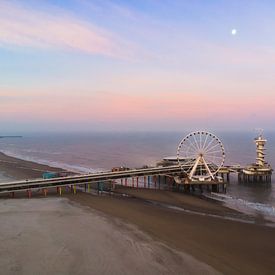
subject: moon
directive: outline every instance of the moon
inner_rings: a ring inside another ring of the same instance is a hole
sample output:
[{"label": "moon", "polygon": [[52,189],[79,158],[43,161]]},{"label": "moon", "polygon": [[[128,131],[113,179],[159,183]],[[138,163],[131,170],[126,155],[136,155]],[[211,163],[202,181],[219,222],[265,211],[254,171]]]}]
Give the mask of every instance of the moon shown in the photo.
[{"label": "moon", "polygon": [[237,30],[236,29],[232,29],[231,32],[231,33],[234,37],[237,33]]}]

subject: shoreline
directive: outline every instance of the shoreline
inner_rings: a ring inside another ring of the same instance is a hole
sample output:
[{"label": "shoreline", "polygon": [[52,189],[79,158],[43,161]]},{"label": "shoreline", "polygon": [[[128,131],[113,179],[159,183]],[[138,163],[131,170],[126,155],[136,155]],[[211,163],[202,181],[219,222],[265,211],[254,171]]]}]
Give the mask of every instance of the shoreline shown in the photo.
[{"label": "shoreline", "polygon": [[47,165],[38,163],[31,161],[25,160],[7,155],[2,152],[0,152],[0,171],[3,176],[11,179],[12,180],[20,180],[29,179],[42,178],[42,174],[45,172],[71,172],[62,168],[54,167]]},{"label": "shoreline", "polygon": [[[270,227],[254,224],[242,223],[237,221],[227,220],[206,216],[200,216],[189,213],[182,212],[149,204],[136,198],[104,196],[95,196],[85,193],[79,193],[76,195],[68,194],[64,195],[80,205],[95,209],[110,217],[116,217],[129,224],[133,224],[156,240],[162,242],[175,249],[189,254],[200,261],[206,263],[222,273],[231,274],[273,274],[275,249],[273,242],[275,235],[275,229]],[[194,200],[194,204],[200,203],[200,201]],[[169,198],[172,194],[168,193]]]},{"label": "shoreline", "polygon": [[[263,221],[259,219],[256,224],[244,223],[234,220],[221,219],[212,215],[237,217],[244,219],[250,217],[227,207],[220,203],[181,193],[148,189],[136,189],[117,187],[116,192],[122,194],[126,194],[130,196],[97,196],[80,192],[75,195],[67,192],[63,192],[63,197],[75,205],[86,209],[87,214],[97,211],[108,220],[119,219],[122,224],[135,226],[154,240],[180,252],[189,254],[195,259],[210,266],[220,272],[228,274],[270,274],[274,273],[275,249],[273,243],[275,236],[275,229],[263,225]],[[65,171],[65,170],[29,161],[22,160],[0,153],[0,171],[4,171],[5,175],[12,175],[15,179],[36,178],[45,171]],[[1,197],[0,202],[7,204],[19,201],[28,201],[32,204],[32,199],[5,199]],[[38,203],[50,199],[60,199],[53,190],[48,198],[33,198]],[[180,211],[176,208],[182,208],[189,211]],[[195,215],[194,211],[202,213],[202,215]],[[64,215],[61,210],[61,222]],[[174,207],[163,207],[168,204]],[[86,236],[78,237],[82,239]]]}]

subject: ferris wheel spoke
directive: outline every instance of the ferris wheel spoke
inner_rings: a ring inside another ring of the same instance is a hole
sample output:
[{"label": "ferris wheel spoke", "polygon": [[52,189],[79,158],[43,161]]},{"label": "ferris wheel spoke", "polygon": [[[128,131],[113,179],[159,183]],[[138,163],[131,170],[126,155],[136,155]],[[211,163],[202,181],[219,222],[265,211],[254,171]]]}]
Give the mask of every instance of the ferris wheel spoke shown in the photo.
[{"label": "ferris wheel spoke", "polygon": [[187,168],[186,166],[185,169],[182,169],[187,173],[189,173],[193,166],[193,165],[190,164]]},{"label": "ferris wheel spoke", "polygon": [[206,155],[213,152],[220,152],[222,155],[223,151],[222,149],[217,147],[218,146],[213,146],[212,148],[204,152]]},{"label": "ferris wheel spoke", "polygon": [[210,167],[212,167],[210,168],[214,171],[218,170],[218,167],[220,167],[212,163],[211,163],[207,165]]},{"label": "ferris wheel spoke", "polygon": [[191,147],[186,145],[187,144],[182,144],[185,149],[183,150],[187,153],[190,153],[188,152],[192,153],[192,148]]},{"label": "ferris wheel spoke", "polygon": [[192,143],[190,139],[188,139],[188,143],[191,145],[195,152],[196,150],[196,153],[198,149],[196,147],[193,143],[193,141]]},{"label": "ferris wheel spoke", "polygon": [[217,167],[210,165],[209,168],[214,175],[216,172],[218,172],[218,168],[220,167]]},{"label": "ferris wheel spoke", "polygon": [[222,156],[218,156],[214,155],[211,156],[210,154],[209,156],[205,156],[205,159],[210,160],[208,159],[213,159],[217,160],[217,159],[221,160],[224,158]]},{"label": "ferris wheel spoke", "polygon": [[205,149],[206,143],[208,139],[209,135],[207,134],[205,138],[204,143],[202,149],[203,151]]},{"label": "ferris wheel spoke", "polygon": [[200,131],[200,135],[199,144],[200,144],[199,148],[201,151],[202,145],[202,133]]},{"label": "ferris wheel spoke", "polygon": [[204,151],[208,150],[213,142],[214,142],[215,139],[212,139],[206,146],[204,149]]},{"label": "ferris wheel spoke", "polygon": [[212,163],[216,165],[216,164],[223,163],[223,159],[221,158],[217,158],[213,157],[215,158],[209,158],[206,160],[210,163]]},{"label": "ferris wheel spoke", "polygon": [[[188,148],[190,149],[192,146],[193,150],[197,151],[196,150],[196,149],[192,143],[190,142],[189,138],[186,138],[186,139],[182,141],[182,145],[183,144]],[[185,141],[187,144],[184,144]]]},{"label": "ferris wheel spoke", "polygon": [[194,163],[196,161],[196,157],[194,156],[195,157],[190,156],[192,157],[185,163],[188,165]]},{"label": "ferris wheel spoke", "polygon": [[220,168],[223,162],[219,161],[218,163],[212,161],[212,162],[208,160],[209,166],[213,167],[213,169],[218,170],[219,166]]},{"label": "ferris wheel spoke", "polygon": [[190,154],[189,156],[190,160],[191,158],[192,160],[197,158],[197,154]]},{"label": "ferris wheel spoke", "polygon": [[218,166],[216,164],[212,162],[208,162],[208,166],[212,168],[216,168]]},{"label": "ferris wheel spoke", "polygon": [[223,156],[215,155],[208,155],[206,157],[205,155],[205,159],[208,161],[215,162],[223,162],[224,158]]},{"label": "ferris wheel spoke", "polygon": [[205,149],[205,153],[207,153],[212,150],[221,145],[218,143],[216,144],[215,144],[207,149],[206,151]]},{"label": "ferris wheel spoke", "polygon": [[194,165],[196,161],[195,159],[191,161],[187,164],[189,166],[187,167],[186,168],[186,173],[190,172]]},{"label": "ferris wheel spoke", "polygon": [[194,163],[194,159],[189,159],[183,162],[180,162],[181,167],[183,168],[187,168]]},{"label": "ferris wheel spoke", "polygon": [[196,139],[196,134],[195,132],[192,136],[195,142],[197,150],[200,150],[200,148],[198,144],[197,137]]},{"label": "ferris wheel spoke", "polygon": [[181,143],[178,147],[178,156],[181,151],[184,155],[186,154],[187,156],[187,154],[190,149],[189,147],[182,142]]},{"label": "ferris wheel spoke", "polygon": [[222,152],[221,150],[218,150],[214,151],[209,151],[204,154],[207,155],[220,154],[221,156]]},{"label": "ferris wheel spoke", "polygon": [[217,160],[222,160],[225,158],[223,156],[217,155],[208,155],[204,157],[207,159],[217,159],[215,160],[219,159]]},{"label": "ferris wheel spoke", "polygon": [[208,156],[210,157],[205,157],[206,160],[211,162],[214,163],[220,160],[221,159],[219,159],[214,156]]},{"label": "ferris wheel spoke", "polygon": [[197,148],[196,147],[192,140],[188,139],[187,141],[187,145],[188,144],[191,149],[192,147],[192,151],[194,152],[197,152]]}]

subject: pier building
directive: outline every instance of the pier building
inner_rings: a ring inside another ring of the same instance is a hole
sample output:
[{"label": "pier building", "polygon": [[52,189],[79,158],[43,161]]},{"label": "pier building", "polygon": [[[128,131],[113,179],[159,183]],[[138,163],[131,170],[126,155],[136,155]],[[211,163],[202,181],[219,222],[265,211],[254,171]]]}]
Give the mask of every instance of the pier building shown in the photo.
[{"label": "pier building", "polygon": [[262,132],[256,139],[255,137],[256,151],[256,162],[251,164],[247,166],[238,174],[238,178],[239,182],[248,183],[271,183],[271,178],[273,170],[272,168],[265,159],[266,151],[265,145],[267,141],[263,136]]}]

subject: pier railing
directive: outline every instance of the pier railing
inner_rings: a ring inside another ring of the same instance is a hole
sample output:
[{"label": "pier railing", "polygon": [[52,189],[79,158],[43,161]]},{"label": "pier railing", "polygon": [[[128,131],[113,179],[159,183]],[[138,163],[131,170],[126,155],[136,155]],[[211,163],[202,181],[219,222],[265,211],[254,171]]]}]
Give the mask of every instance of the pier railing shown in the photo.
[{"label": "pier railing", "polygon": [[159,167],[140,169],[135,169],[123,171],[109,172],[102,172],[90,174],[80,175],[49,179],[42,179],[24,180],[4,183],[0,184],[0,193],[13,192],[18,191],[22,191],[32,189],[46,188],[55,187],[59,187],[71,185],[78,185],[88,183],[93,183],[100,182],[108,180],[113,180],[125,178],[135,177],[142,176],[165,175],[172,175],[180,173],[183,169],[177,165],[175,166]]}]

